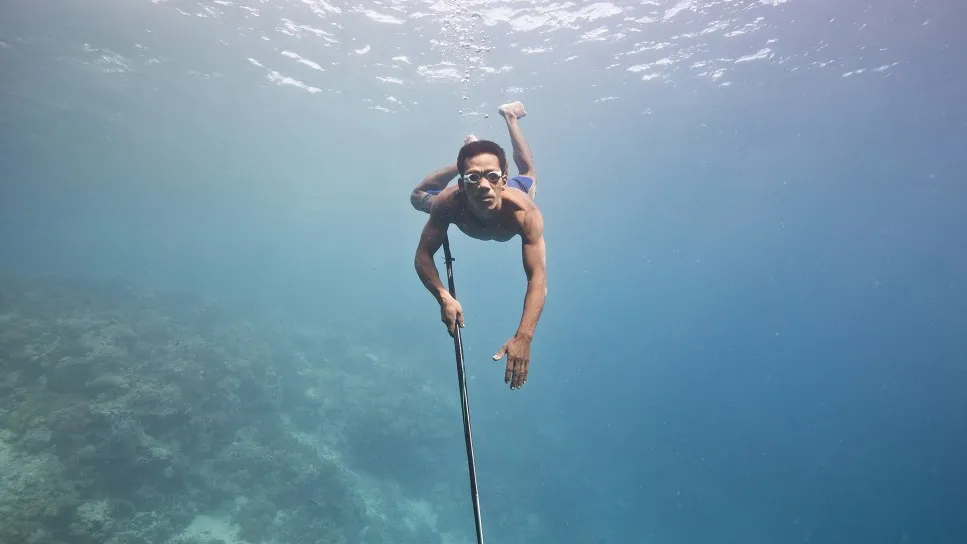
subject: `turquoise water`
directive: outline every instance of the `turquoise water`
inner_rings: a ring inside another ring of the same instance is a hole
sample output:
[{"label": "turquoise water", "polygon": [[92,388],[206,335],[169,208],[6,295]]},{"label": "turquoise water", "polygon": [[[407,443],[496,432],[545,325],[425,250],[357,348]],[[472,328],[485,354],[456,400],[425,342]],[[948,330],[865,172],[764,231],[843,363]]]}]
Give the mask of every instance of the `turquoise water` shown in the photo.
[{"label": "turquoise water", "polygon": [[[520,123],[537,163],[547,248],[549,297],[534,340],[528,384],[510,392],[492,355],[517,328],[525,286],[518,238],[503,244],[470,240],[451,228],[457,290],[466,315],[464,340],[485,536],[491,542],[746,544],[800,543],[959,543],[967,541],[965,474],[964,323],[965,143],[964,6],[939,0],[862,4],[807,0],[556,2],[91,1],[68,2],[10,2],[0,10],[0,271],[6,328],[29,331],[3,337],[4,403],[0,417],[3,467],[63,467],[83,444],[49,446],[21,416],[30,402],[109,402],[88,393],[49,390],[57,375],[24,369],[69,316],[102,327],[113,318],[165,365],[189,356],[160,348],[199,338],[217,347],[211,373],[232,372],[225,362],[251,358],[253,365],[287,384],[263,405],[236,391],[234,428],[241,435],[256,413],[279,416],[258,425],[310,441],[298,463],[337,456],[350,494],[383,496],[387,504],[357,511],[349,542],[371,538],[380,522],[383,542],[473,542],[473,528],[451,341],[412,265],[424,216],[409,205],[409,191],[430,171],[453,161],[467,132],[511,146],[496,107],[520,99],[529,113]],[[192,483],[155,495],[113,486],[96,474],[77,500],[118,520],[100,541],[138,529],[133,513],[188,499]],[[229,527],[254,511],[225,505],[227,491],[207,501],[196,496],[146,541],[165,542],[200,526],[225,526],[223,541],[249,542]],[[264,542],[311,542],[276,515],[309,522],[315,497],[262,507]],[[222,459],[227,448],[190,449],[175,423],[144,427],[148,437],[185,458],[172,472]],[[347,429],[347,446],[297,415],[319,404],[329,397],[325,424]],[[35,523],[41,543],[65,541],[57,524],[81,511],[76,505]],[[133,348],[112,359],[125,380],[148,369]],[[183,326],[152,337],[140,311]],[[254,502],[259,492],[246,482],[231,493]],[[288,476],[268,470],[260,489]],[[246,354],[243,341],[258,343],[260,356]],[[308,374],[319,383],[303,391],[297,385]],[[207,368],[200,358],[183,372]]]}]

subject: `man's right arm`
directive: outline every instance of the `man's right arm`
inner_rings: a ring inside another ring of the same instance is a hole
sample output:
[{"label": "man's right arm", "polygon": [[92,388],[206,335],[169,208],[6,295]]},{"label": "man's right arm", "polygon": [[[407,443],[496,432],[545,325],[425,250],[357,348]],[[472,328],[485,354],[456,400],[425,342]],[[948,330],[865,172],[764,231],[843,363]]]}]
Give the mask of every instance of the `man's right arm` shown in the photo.
[{"label": "man's right arm", "polygon": [[415,256],[415,268],[423,284],[439,303],[450,295],[441,282],[437,268],[434,262],[433,257],[442,244],[449,225],[447,217],[447,206],[442,202],[438,201],[431,212],[429,218],[422,231]]},{"label": "man's right arm", "polygon": [[427,200],[428,191],[432,191],[432,194],[437,194],[447,187],[449,183],[458,173],[457,165],[455,163],[440,168],[432,172],[419,183],[411,192],[410,199],[412,206],[419,211],[430,212]]}]

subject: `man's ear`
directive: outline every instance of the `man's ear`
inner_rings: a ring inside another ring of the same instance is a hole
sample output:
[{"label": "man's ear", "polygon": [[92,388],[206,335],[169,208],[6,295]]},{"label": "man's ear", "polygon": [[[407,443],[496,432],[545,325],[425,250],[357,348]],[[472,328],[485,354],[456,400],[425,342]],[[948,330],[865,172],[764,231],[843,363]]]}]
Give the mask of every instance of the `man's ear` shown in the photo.
[{"label": "man's ear", "polygon": [[462,191],[464,188],[464,181],[462,176],[458,176],[457,181],[458,188]]}]

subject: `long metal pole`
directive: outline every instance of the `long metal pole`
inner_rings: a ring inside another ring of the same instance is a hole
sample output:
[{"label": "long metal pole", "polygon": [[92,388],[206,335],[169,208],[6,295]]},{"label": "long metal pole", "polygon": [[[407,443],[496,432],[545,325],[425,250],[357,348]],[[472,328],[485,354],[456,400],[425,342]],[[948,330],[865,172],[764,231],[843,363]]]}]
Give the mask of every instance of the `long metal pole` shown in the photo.
[{"label": "long metal pole", "polygon": [[[457,371],[461,402],[470,480],[470,487],[475,519],[477,543],[483,544],[482,522],[477,484],[470,418],[470,413],[465,370],[461,330],[458,324],[455,328],[454,343],[457,367]],[[443,243],[449,291],[452,297],[456,297],[452,266],[453,259],[450,250],[448,237],[445,236]]]}]

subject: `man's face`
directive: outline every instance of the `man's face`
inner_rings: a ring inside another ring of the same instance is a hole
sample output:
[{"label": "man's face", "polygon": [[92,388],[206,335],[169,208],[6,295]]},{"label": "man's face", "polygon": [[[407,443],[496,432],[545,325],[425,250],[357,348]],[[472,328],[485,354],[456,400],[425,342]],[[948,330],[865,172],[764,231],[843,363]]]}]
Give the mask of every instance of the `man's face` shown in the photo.
[{"label": "man's face", "polygon": [[466,160],[466,170],[463,177],[460,181],[461,186],[472,206],[481,211],[488,211],[498,209],[501,201],[501,194],[506,185],[506,173],[501,171],[499,159],[495,154],[480,154]]}]

